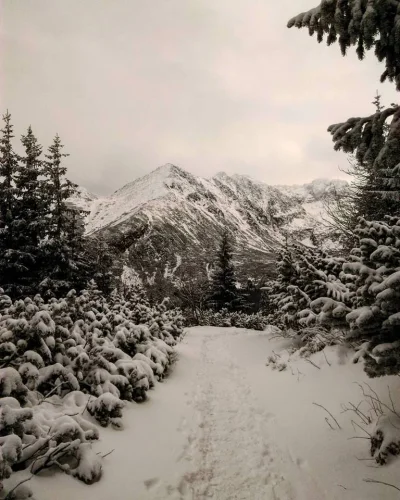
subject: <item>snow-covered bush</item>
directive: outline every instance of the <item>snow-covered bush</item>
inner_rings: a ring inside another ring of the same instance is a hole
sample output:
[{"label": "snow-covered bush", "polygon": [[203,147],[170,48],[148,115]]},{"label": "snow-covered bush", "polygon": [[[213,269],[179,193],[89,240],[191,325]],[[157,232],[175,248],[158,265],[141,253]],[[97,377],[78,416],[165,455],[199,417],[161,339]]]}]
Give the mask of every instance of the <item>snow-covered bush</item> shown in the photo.
[{"label": "snow-covered bush", "polygon": [[359,240],[359,247],[352,251],[352,260],[343,266],[343,271],[350,280],[356,290],[353,300],[353,311],[349,312],[346,318],[350,328],[350,335],[352,339],[367,341],[368,345],[364,349],[365,368],[369,376],[378,376],[388,374],[398,374],[400,370],[400,337],[399,333],[400,319],[400,220],[393,217],[384,222],[370,222],[362,219],[357,229]]},{"label": "snow-covered bush", "polygon": [[[368,221],[360,219],[356,232],[359,239],[358,247],[354,248],[347,259],[331,258],[322,252],[297,245],[287,249],[282,254],[278,265],[279,277],[265,287],[269,317],[269,322],[283,329],[292,328],[306,343],[315,342],[315,335],[307,336],[312,327],[327,329],[341,342],[344,333],[347,340],[362,346],[359,357],[365,358],[365,371],[372,377],[388,374],[399,374],[400,368],[400,219],[392,217],[384,221]],[[312,344],[309,351],[314,352],[316,346]]]},{"label": "snow-covered bush", "polygon": [[317,324],[325,324],[334,319],[336,326],[346,323],[344,313],[351,298],[348,288],[339,280],[344,259],[330,256],[325,252],[299,244],[294,244],[285,248],[279,256],[277,265],[278,275],[277,279],[268,282],[264,289],[264,303],[269,322],[283,328],[293,328],[297,330]]},{"label": "snow-covered bush", "polygon": [[125,296],[116,292],[106,299],[93,282],[79,294],[72,290],[62,299],[53,298],[46,302],[38,295],[31,299],[13,301],[0,290],[0,481],[9,477],[13,470],[29,468],[34,474],[53,466],[87,483],[92,483],[101,477],[101,458],[91,450],[90,441],[98,438],[98,430],[85,416],[85,410],[103,426],[110,424],[117,428],[122,428],[122,413],[125,400],[143,401],[156,379],[162,379],[175,359],[174,345],[183,331],[183,318],[179,310],[169,309],[167,300],[151,308],[143,297],[130,293]]},{"label": "snow-covered bush", "polygon": [[371,438],[371,456],[375,458],[376,462],[381,465],[386,464],[390,456],[396,456],[400,455],[400,417],[396,415],[384,415],[376,421]]},{"label": "snow-covered bush", "polygon": [[96,419],[104,428],[110,423],[119,429],[121,426],[122,410],[125,404],[118,398],[109,392],[103,394],[97,398],[88,402],[87,408],[89,413],[96,418]]},{"label": "snow-covered bush", "polygon": [[267,323],[267,318],[260,313],[248,314],[241,312],[231,312],[226,309],[221,309],[220,311],[208,310],[204,311],[200,317],[199,324],[205,326],[234,327],[250,329],[263,331]]}]

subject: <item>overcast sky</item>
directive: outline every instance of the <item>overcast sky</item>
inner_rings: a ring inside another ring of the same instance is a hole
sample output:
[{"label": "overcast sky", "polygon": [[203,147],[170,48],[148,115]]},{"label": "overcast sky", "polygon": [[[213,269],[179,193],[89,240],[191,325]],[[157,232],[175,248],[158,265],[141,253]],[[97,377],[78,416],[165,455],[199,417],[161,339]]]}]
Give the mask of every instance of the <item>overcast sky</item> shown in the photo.
[{"label": "overcast sky", "polygon": [[304,30],[286,29],[288,18],[316,5],[318,0],[145,0],[2,0],[1,111],[10,110],[18,137],[31,124],[41,143],[47,147],[55,133],[59,133],[70,156],[67,160],[70,178],[98,194],[106,194],[165,163],[173,163],[197,175],[211,176],[218,172],[246,174],[271,184],[303,183],[319,177],[343,177],[337,166],[346,166],[346,156],[333,151],[331,137],[326,131],[328,125],[356,115],[373,113],[371,102],[377,88],[382,93],[384,103],[389,104],[396,99],[394,85],[378,83],[383,68],[372,55],[360,63],[354,54],[342,59],[338,46],[321,45]]}]

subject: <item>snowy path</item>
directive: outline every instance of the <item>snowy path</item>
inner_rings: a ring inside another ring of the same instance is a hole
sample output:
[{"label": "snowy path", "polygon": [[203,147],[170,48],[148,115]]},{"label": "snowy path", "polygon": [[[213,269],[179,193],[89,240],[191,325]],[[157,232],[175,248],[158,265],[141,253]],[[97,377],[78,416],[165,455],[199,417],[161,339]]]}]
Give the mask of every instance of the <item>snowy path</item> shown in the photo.
[{"label": "snowy path", "polygon": [[[300,500],[397,498],[392,490],[367,490],[361,480],[363,471],[349,471],[349,467],[365,467],[365,463],[356,461],[348,450],[343,461],[344,449],[335,449],[339,439],[325,424],[324,417],[311,403],[319,386],[321,399],[333,377],[342,388],[341,373],[345,371],[317,370],[310,365],[301,368],[307,378],[306,369],[310,370],[309,386],[287,372],[281,373],[273,372],[264,365],[272,347],[267,334],[242,330],[200,327],[191,329],[178,348],[179,360],[170,377],[149,393],[150,399],[142,405],[129,405],[124,415],[125,429],[120,432],[109,429],[103,430],[101,442],[95,445],[102,452],[115,450],[105,461],[103,479],[95,485],[86,486],[62,474],[44,478],[35,478],[31,484],[39,500],[111,500],[198,500],[211,498],[215,500]],[[360,456],[366,443],[358,439],[352,446],[358,446],[356,451]],[[350,447],[348,439],[342,435],[339,441]],[[316,417],[309,421],[310,409]],[[333,388],[328,401],[336,396]],[[301,457],[293,450],[302,450]],[[306,399],[306,405],[299,404]]]},{"label": "snowy path", "polygon": [[268,430],[268,423],[274,416],[270,411],[262,406],[252,392],[251,381],[231,350],[233,337],[227,338],[225,329],[220,331],[211,333],[200,331],[192,336],[191,341],[196,344],[200,353],[198,365],[192,391],[188,394],[195,411],[195,421],[193,426],[184,421],[183,425],[188,429],[188,444],[182,455],[190,464],[190,471],[183,476],[178,488],[182,495],[178,498],[191,499],[214,498],[223,500],[234,499],[289,499],[300,498],[300,492],[294,493],[292,486],[283,473],[286,468],[285,459]]}]

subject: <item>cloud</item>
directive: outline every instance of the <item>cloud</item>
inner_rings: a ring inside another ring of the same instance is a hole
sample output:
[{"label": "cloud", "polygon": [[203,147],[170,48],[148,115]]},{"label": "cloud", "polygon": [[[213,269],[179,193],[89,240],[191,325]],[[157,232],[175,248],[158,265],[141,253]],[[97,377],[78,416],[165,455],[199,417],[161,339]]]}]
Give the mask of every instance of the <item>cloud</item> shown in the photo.
[{"label": "cloud", "polygon": [[246,0],[203,0],[199,2],[183,0],[155,0],[148,2],[137,0],[28,0],[21,2],[6,0],[3,4],[3,44],[2,105],[11,111],[18,135],[31,123],[43,145],[48,145],[56,131],[60,134],[71,156],[67,159],[70,178],[99,194],[107,193],[167,162],[175,163],[198,175],[210,176],[221,170],[233,173],[243,173],[273,183],[307,182],[313,178],[342,176],[337,167],[346,163],[345,156],[332,150],[331,138],[326,131],[329,124],[372,111],[371,100],[379,87],[387,104],[394,101],[396,95],[390,84],[379,84],[380,66],[372,56],[359,63],[354,54],[342,59],[338,47],[328,47],[309,37],[307,31],[287,30],[286,23],[290,17],[313,6],[318,0],[281,0],[275,3],[256,0],[250,6]]}]

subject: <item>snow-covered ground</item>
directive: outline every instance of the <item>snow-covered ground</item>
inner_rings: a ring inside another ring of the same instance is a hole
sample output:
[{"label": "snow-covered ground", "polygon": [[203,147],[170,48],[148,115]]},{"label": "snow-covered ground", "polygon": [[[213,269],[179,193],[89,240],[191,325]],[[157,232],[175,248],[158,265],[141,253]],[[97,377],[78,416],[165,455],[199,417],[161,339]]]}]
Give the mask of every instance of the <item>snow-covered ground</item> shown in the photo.
[{"label": "snow-covered ground", "polygon": [[[351,412],[342,413],[342,405],[351,402],[357,405],[363,398],[359,386],[352,382],[368,382],[385,399],[390,384],[393,394],[400,392],[399,377],[384,377],[377,380],[367,380],[361,366],[352,364],[349,353],[332,347],[310,358],[315,365],[303,359],[295,359],[285,371],[272,370],[266,363],[269,355],[285,356],[285,341],[273,337],[273,333],[221,328],[200,327],[190,329],[178,348],[179,359],[170,377],[151,391],[148,402],[128,405],[124,415],[125,428],[122,432],[109,429],[101,430],[101,440],[94,446],[103,454],[115,450],[104,461],[104,475],[100,482],[88,487],[70,477],[60,473],[50,476],[35,477],[30,484],[38,500],[113,500],[195,500],[211,498],[218,500],[314,500],[334,499],[363,500],[399,498],[399,491],[389,486],[364,482],[367,478],[400,485],[398,460],[382,468],[369,459],[368,441],[362,431],[352,424]],[[333,430],[324,417],[336,427],[332,420],[324,410],[312,403],[321,404],[334,415],[342,429]]]}]

